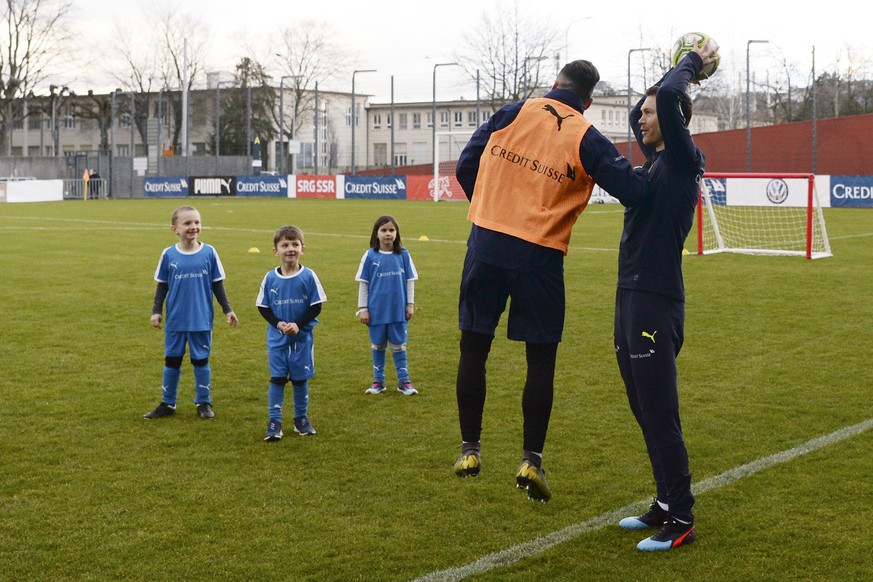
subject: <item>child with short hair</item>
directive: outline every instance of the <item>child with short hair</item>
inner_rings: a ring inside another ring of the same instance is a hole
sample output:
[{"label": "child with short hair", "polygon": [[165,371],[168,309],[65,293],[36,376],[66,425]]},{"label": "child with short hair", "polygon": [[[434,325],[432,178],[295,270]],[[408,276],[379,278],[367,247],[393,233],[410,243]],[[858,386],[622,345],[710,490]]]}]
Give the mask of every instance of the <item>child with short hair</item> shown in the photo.
[{"label": "child with short hair", "polygon": [[209,365],[214,317],[213,294],[219,303],[229,325],[238,326],[238,319],[230,305],[224,285],[225,271],[215,248],[198,240],[202,228],[200,212],[191,206],[181,206],[175,210],[171,218],[171,229],[180,241],[165,249],[161,254],[154,277],[157,283],[150,322],[153,327],[161,329],[163,305],[166,299],[165,344],[165,365],[163,370],[162,399],[158,407],[144,415],[144,419],[155,419],[175,414],[181,367],[187,343],[195,380],[195,402],[198,415],[203,419],[214,419],[211,395],[211,369]]},{"label": "child with short hair", "polygon": [[282,438],[282,412],[286,384],[290,380],[293,386],[294,408],[294,431],[303,437],[317,434],[308,417],[309,379],[314,376],[313,329],[318,322],[317,318],[327,298],[320,281],[314,271],[300,264],[300,258],[305,252],[304,234],[298,227],[284,226],[276,231],[273,238],[273,253],[279,258],[280,266],[269,271],[262,280],[256,302],[257,309],[268,323],[266,343],[271,377],[268,392],[268,424],[264,441],[276,441]]},{"label": "child with short hair", "polygon": [[418,277],[413,261],[407,249],[402,246],[399,226],[395,218],[389,215],[382,215],[376,220],[371,233],[370,246],[361,259],[356,277],[359,284],[358,310],[356,314],[368,328],[371,344],[374,381],[364,393],[377,395],[385,390],[385,373],[386,347],[391,351],[398,379],[398,391],[408,396],[419,393],[410,381],[407,352],[408,332],[408,322],[414,315],[414,282]]}]

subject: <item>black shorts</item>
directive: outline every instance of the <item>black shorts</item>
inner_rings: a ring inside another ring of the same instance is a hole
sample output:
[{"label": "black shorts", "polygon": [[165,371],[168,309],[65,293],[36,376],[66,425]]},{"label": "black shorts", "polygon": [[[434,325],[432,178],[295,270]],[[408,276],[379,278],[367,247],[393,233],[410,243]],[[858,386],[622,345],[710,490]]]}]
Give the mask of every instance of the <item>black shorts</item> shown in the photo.
[{"label": "black shorts", "polygon": [[523,269],[504,268],[479,260],[468,250],[461,279],[459,304],[459,329],[493,336],[502,314],[506,307],[507,299],[511,298],[507,326],[507,337],[512,340],[534,343],[556,343],[561,341],[565,314],[565,295],[562,260]]}]

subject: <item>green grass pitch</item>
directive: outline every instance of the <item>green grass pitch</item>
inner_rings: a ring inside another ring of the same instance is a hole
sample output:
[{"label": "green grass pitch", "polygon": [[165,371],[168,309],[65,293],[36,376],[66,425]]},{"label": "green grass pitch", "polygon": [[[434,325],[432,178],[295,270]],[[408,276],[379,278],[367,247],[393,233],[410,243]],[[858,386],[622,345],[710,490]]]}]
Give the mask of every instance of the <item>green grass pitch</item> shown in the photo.
[{"label": "green grass pitch", "polygon": [[[577,223],[565,265],[568,306],[565,336],[559,349],[555,403],[544,458],[554,496],[550,504],[529,503],[513,483],[521,452],[521,390],[524,374],[524,346],[506,340],[501,327],[489,363],[481,477],[460,480],[451,473],[460,443],[454,388],[457,354],[457,289],[468,229],[465,203],[248,199],[195,199],[205,227],[200,239],[217,247],[227,272],[227,291],[242,324],[232,329],[217,317],[212,358],[215,420],[203,422],[195,415],[190,361],[184,362],[176,417],[149,422],[141,416],[159,402],[164,335],[148,325],[159,253],[176,239],[169,229],[170,213],[182,200],[101,201],[0,205],[2,329],[0,342],[0,580],[407,580],[453,568],[638,502],[642,509],[653,488],[641,436],[630,414],[614,359],[611,326],[621,208],[608,205],[589,207]],[[825,209],[834,257],[813,261],[790,257],[687,256],[684,267],[688,292],[686,342],[679,359],[682,416],[695,483],[873,417],[873,377],[868,347],[873,316],[873,224],[869,210]],[[641,535],[608,524],[523,559],[477,573],[475,580],[867,580],[871,574],[873,431],[867,431],[697,496],[698,542],[668,554],[641,554],[634,548]],[[272,232],[287,223],[306,231],[304,264],[316,270],[329,296],[315,332],[316,376],[311,383],[310,414],[318,435],[304,440],[289,430],[279,443],[265,443],[267,381],[265,325],[253,304],[264,272],[278,264],[271,252]],[[354,276],[377,215],[394,214],[420,273],[409,345],[410,370],[420,395],[408,399],[392,389],[377,397],[363,395],[372,378],[367,333],[354,316],[357,288]]]}]

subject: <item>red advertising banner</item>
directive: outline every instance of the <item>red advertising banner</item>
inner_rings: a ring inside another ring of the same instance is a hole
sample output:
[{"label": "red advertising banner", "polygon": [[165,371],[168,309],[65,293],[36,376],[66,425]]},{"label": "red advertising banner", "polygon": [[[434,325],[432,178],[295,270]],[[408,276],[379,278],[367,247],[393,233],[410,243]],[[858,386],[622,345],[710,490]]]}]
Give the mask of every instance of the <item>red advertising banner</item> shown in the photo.
[{"label": "red advertising banner", "polygon": [[303,198],[312,198],[335,199],[339,190],[337,182],[337,176],[327,175],[302,175],[296,177],[294,184],[295,190],[290,197]]},{"label": "red advertising banner", "polygon": [[[433,175],[407,175],[407,200],[434,200],[433,187]],[[468,201],[455,177],[451,176],[440,176],[439,201]]]}]

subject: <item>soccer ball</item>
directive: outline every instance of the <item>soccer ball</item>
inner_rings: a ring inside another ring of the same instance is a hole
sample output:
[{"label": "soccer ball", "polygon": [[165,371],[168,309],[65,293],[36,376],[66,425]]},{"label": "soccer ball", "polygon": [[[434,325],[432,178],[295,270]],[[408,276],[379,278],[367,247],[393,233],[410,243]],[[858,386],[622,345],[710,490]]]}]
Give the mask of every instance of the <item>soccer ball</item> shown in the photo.
[{"label": "soccer ball", "polygon": [[[673,46],[671,54],[671,61],[674,68],[682,58],[696,46],[701,47],[705,46],[706,42],[710,40],[710,36],[701,32],[692,32],[681,35],[676,41]],[[699,75],[691,81],[699,81],[711,77],[718,70],[719,59],[704,66]]]}]

